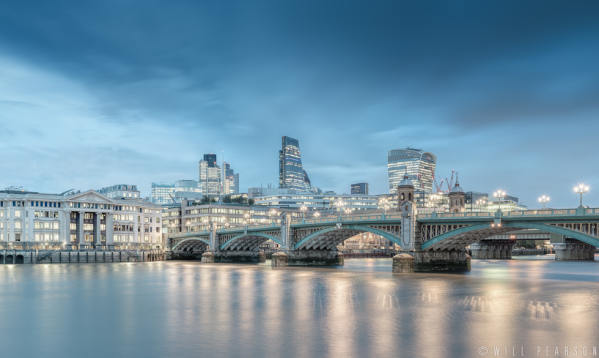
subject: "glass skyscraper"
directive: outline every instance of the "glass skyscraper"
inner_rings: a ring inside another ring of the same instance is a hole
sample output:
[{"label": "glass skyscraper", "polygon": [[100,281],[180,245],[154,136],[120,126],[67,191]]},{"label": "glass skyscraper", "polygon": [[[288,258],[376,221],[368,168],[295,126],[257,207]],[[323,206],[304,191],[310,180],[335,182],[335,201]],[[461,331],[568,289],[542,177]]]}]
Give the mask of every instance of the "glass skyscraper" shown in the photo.
[{"label": "glass skyscraper", "polygon": [[298,140],[287,136],[282,136],[282,148],[279,152],[279,188],[301,191],[309,191],[311,188],[311,184],[308,175],[302,166],[301,155]]},{"label": "glass skyscraper", "polygon": [[388,156],[388,169],[389,191],[392,194],[397,192],[397,187],[406,173],[414,185],[415,191],[422,193],[431,193],[433,189],[434,174],[436,165],[436,156],[431,153],[419,149],[409,148],[399,149],[389,151]]},{"label": "glass skyscraper", "polygon": [[216,163],[216,154],[204,154],[203,160],[199,161],[199,183],[201,191],[204,196],[219,196],[221,193],[221,169]]}]

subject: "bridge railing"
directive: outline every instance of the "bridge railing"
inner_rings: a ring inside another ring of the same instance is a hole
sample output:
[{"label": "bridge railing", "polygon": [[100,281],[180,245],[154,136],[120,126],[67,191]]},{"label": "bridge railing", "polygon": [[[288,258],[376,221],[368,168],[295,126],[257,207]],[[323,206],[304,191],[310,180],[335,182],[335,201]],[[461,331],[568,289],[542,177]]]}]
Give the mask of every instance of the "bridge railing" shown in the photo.
[{"label": "bridge railing", "polygon": [[514,211],[506,212],[501,215],[505,216],[509,216],[513,217],[522,216],[569,216],[592,215],[599,215],[599,208],[578,208],[574,209],[544,209],[532,210]]},{"label": "bridge railing", "polygon": [[347,215],[333,215],[316,218],[304,219],[297,219],[292,221],[292,224],[320,224],[342,222],[365,221],[373,221],[392,220],[396,220],[401,219],[401,214],[397,213],[390,214],[378,213],[376,214],[353,214]]},{"label": "bridge railing", "polygon": [[433,211],[433,213],[421,214],[417,214],[417,219],[444,218],[449,218],[470,217],[493,217],[495,214],[492,212],[464,212],[456,213],[442,212],[438,213]]}]

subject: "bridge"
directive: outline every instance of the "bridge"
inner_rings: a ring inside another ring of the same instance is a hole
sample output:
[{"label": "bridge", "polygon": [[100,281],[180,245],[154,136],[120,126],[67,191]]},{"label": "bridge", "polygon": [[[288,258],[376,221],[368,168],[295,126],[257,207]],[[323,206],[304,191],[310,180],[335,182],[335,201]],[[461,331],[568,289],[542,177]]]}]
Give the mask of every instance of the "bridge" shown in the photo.
[{"label": "bridge", "polygon": [[343,255],[337,251],[337,246],[347,239],[360,233],[369,232],[383,237],[401,248],[402,254],[394,257],[394,271],[465,271],[470,269],[470,256],[467,250],[469,246],[474,258],[510,258],[515,240],[505,239],[506,234],[523,230],[534,230],[550,234],[556,238],[554,246],[557,260],[593,260],[595,251],[599,244],[599,209],[591,208],[530,210],[505,212],[468,212],[419,214],[410,201],[401,205],[400,211],[389,214],[380,213],[332,216],[315,219],[293,221],[284,216],[280,225],[252,226],[195,232],[174,235],[167,239],[171,257],[181,257],[202,255],[203,262],[257,262],[265,259],[259,249],[260,245],[269,240],[277,244],[280,252],[273,254],[272,266],[291,265],[328,265],[343,264]]}]

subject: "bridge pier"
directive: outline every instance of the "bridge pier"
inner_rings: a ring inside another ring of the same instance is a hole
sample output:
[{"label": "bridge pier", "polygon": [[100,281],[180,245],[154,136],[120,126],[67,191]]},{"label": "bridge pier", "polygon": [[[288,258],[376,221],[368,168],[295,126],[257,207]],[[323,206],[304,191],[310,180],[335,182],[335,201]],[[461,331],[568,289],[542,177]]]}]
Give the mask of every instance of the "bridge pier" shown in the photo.
[{"label": "bridge pier", "polygon": [[284,267],[288,266],[288,255],[283,252],[276,252],[272,254],[271,263],[272,268],[276,267]]},{"label": "bridge pier", "polygon": [[555,254],[555,260],[560,261],[594,261],[594,259],[596,248],[593,246],[585,243],[579,242],[568,242],[564,243],[553,243]]},{"label": "bridge pier", "polygon": [[471,257],[467,254],[465,250],[428,250],[426,251],[414,251],[397,255],[393,259],[393,273],[422,272],[466,272],[471,270]]},{"label": "bridge pier", "polygon": [[515,244],[515,240],[483,240],[479,242],[471,244],[470,247],[472,254],[473,259],[512,259],[512,249]]},{"label": "bridge pier", "polygon": [[203,253],[201,257],[201,262],[204,263],[214,263],[215,261],[215,257],[214,253],[210,251],[207,251]]},{"label": "bridge pier", "polygon": [[231,251],[227,250],[225,251],[216,251],[214,258],[214,262],[223,263],[258,263],[264,261],[260,261],[260,252],[256,251],[239,251],[233,250]]},{"label": "bridge pier", "polygon": [[334,250],[294,250],[288,252],[288,265],[297,266],[340,266],[344,265],[344,257],[341,252]]}]

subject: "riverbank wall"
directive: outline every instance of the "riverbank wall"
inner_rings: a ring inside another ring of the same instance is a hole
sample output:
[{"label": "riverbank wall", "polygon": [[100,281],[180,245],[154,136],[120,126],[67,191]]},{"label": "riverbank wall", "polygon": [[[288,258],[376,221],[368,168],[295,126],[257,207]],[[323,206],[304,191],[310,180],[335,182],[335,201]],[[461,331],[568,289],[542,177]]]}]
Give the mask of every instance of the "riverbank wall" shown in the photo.
[{"label": "riverbank wall", "polygon": [[164,252],[161,250],[68,250],[0,250],[0,264],[37,264],[60,263],[101,263],[124,262],[136,262],[159,261],[164,260]]}]

